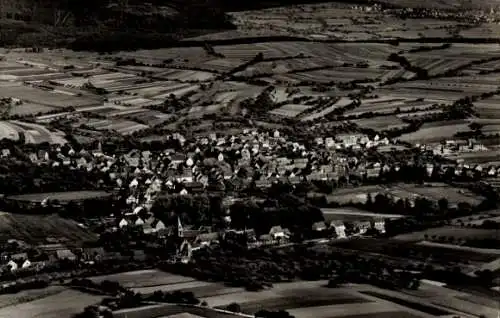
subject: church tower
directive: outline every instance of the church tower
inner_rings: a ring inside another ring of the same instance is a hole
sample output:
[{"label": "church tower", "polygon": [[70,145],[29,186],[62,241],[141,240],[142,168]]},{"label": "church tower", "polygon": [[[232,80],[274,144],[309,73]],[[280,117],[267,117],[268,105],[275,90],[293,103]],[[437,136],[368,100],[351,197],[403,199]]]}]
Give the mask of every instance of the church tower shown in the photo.
[{"label": "church tower", "polygon": [[177,236],[178,238],[182,238],[184,237],[183,228],[182,224],[179,217],[177,217]]}]

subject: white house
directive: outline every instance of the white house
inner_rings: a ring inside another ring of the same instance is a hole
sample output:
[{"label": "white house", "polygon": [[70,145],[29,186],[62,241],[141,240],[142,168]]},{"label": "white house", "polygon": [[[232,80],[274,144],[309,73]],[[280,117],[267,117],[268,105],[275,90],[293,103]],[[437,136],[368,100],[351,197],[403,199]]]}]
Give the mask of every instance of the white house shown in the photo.
[{"label": "white house", "polygon": [[341,221],[333,221],[330,223],[330,227],[332,227],[335,231],[336,236],[341,239],[347,237],[345,232],[346,228],[343,222]]},{"label": "white house", "polygon": [[385,233],[385,221],[382,219],[378,219],[374,221],[373,227],[381,233]]},{"label": "white house", "polygon": [[27,259],[26,260],[25,259],[23,263],[22,261],[21,268],[27,268],[31,266],[31,262]]},{"label": "white house", "polygon": [[289,238],[289,231],[285,229],[284,229],[280,226],[273,226],[270,230],[269,235],[275,240],[280,240]]},{"label": "white house", "polygon": [[16,271],[18,269],[18,265],[15,261],[11,260],[7,263],[7,266],[9,266],[11,271]]},{"label": "white house", "polygon": [[119,227],[122,228],[128,226],[128,221],[124,219],[122,219],[119,223]]}]

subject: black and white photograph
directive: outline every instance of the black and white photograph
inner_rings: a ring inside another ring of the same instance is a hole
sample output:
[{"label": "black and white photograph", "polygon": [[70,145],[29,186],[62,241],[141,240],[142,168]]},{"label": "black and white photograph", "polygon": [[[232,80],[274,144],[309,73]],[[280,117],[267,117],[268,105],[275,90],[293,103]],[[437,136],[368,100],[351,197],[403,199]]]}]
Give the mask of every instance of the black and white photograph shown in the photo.
[{"label": "black and white photograph", "polygon": [[0,318],[500,318],[500,0],[0,0]]}]

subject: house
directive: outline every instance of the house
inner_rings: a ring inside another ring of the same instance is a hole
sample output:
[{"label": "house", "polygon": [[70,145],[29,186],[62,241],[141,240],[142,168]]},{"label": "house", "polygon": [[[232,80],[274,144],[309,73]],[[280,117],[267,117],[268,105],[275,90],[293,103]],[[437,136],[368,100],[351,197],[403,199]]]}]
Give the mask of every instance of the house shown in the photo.
[{"label": "house", "polygon": [[143,219],[139,217],[135,222],[135,225],[138,226],[144,225],[145,223]]},{"label": "house", "polygon": [[56,253],[57,259],[62,260],[69,260],[73,261],[76,260],[76,256],[68,249],[63,249],[65,250],[57,250]]},{"label": "house", "polygon": [[347,237],[346,234],[345,230],[346,230],[345,224],[341,221],[332,221],[330,224],[330,228],[333,228],[335,232],[337,238],[342,239]]},{"label": "house", "polygon": [[128,221],[124,219],[122,219],[119,223],[119,227],[122,228],[126,227],[127,225],[128,227]]},{"label": "house", "polygon": [[99,261],[105,258],[105,254],[106,254],[105,250],[101,247],[97,247],[99,248],[83,248],[81,256],[84,261],[90,261],[92,262]]},{"label": "house", "polygon": [[14,260],[10,260],[7,264],[7,265],[10,269],[11,272],[12,270],[12,272],[17,270],[18,269],[18,265]]},{"label": "house", "polygon": [[172,164],[175,166],[177,166],[184,163],[187,160],[185,155],[177,153],[178,154],[173,154],[170,159]]},{"label": "house", "polygon": [[30,267],[32,263],[27,259],[19,263],[20,264],[22,269],[24,269]]},{"label": "house", "polygon": [[385,221],[382,219],[377,219],[373,221],[373,228],[375,229],[381,233],[385,233]]},{"label": "house", "polygon": [[156,219],[152,224],[151,222],[151,225],[155,232],[161,231],[166,229],[166,227],[164,223],[160,220]]},{"label": "house", "polygon": [[323,222],[317,222],[312,225],[312,230],[316,232],[320,232],[326,230],[326,228],[327,228],[325,223]]},{"label": "house", "polygon": [[194,242],[197,246],[202,246],[200,247],[207,246],[208,246],[218,241],[219,235],[217,232],[213,232],[211,233],[205,233],[199,234],[196,238]]},{"label": "house", "polygon": [[367,230],[371,228],[371,226],[372,226],[370,221],[357,221],[359,222],[355,222],[354,227],[360,234],[363,234],[367,232]]},{"label": "house", "polygon": [[270,229],[269,234],[274,240],[280,240],[287,239],[290,237],[290,233],[288,229],[284,229],[280,226],[274,226]]}]

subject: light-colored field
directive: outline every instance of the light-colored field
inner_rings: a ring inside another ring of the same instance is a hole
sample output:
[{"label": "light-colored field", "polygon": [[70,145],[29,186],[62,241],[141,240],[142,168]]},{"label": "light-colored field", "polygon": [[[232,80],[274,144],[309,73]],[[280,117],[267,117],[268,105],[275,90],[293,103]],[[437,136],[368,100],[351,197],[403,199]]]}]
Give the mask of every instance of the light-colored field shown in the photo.
[{"label": "light-colored field", "polygon": [[109,275],[91,277],[90,279],[96,282],[100,282],[105,280],[116,281],[121,284],[125,287],[130,288],[149,287],[156,286],[185,283],[190,282],[196,282],[193,278],[177,275],[171,274],[157,270],[142,270],[140,271],[135,271]]},{"label": "light-colored field", "polygon": [[136,131],[141,130],[148,128],[147,125],[142,124],[128,120],[116,119],[109,120],[107,119],[103,120],[97,119],[92,119],[85,124],[92,127],[97,130],[113,130],[121,134],[125,135],[130,134]]},{"label": "light-colored field", "polygon": [[368,193],[374,194],[383,192],[382,188],[378,186],[366,186],[362,187],[348,189],[337,189],[331,194],[326,197],[329,202],[338,202],[339,204],[343,204],[351,202],[355,203],[356,202],[361,202],[363,203],[367,201]]},{"label": "light-colored field", "polygon": [[394,129],[395,128],[400,128],[408,125],[402,121],[402,120],[395,116],[382,116],[380,117],[370,118],[354,120],[352,121],[360,127],[365,128],[372,129],[377,131]]},{"label": "light-colored field", "polygon": [[289,118],[298,116],[301,113],[308,109],[312,108],[313,106],[304,105],[292,104],[288,104],[268,112],[271,114],[280,116],[289,117]]},{"label": "light-colored field", "polygon": [[216,113],[220,111],[225,106],[221,104],[213,104],[215,105],[201,106],[195,106],[193,107],[188,110],[188,118],[199,118],[203,117],[203,115]]},{"label": "light-colored field", "polygon": [[168,80],[187,81],[207,81],[215,78],[215,74],[207,72],[202,71],[182,70],[170,69],[163,72],[156,74],[155,77],[164,78]]},{"label": "light-colored field", "polygon": [[10,97],[19,99],[26,102],[52,107],[70,107],[68,106],[79,107],[97,105],[103,104],[97,97],[93,99],[86,97],[80,97],[48,91],[20,84],[15,86],[0,86],[0,97]]},{"label": "light-colored field", "polygon": [[335,109],[337,108],[344,107],[352,103],[351,99],[346,97],[342,97],[334,104],[318,112],[316,112],[306,116],[301,119],[303,121],[309,121],[316,120],[322,118],[330,113]]},{"label": "light-colored field", "polygon": [[31,143],[36,144],[46,142],[53,144],[63,144],[66,142],[61,135],[50,131],[46,128],[44,126],[25,122],[15,121],[0,121],[0,139],[5,138],[13,140],[19,140],[20,136],[19,135],[20,133],[24,134],[25,139],[25,143]]},{"label": "light-colored field", "polygon": [[171,283],[165,284],[146,287],[136,287],[132,288],[134,292],[139,292],[143,294],[150,294],[156,291],[160,290],[164,292],[171,292],[179,290],[188,291],[199,288],[205,288],[218,285],[214,283],[212,283],[194,280],[190,281],[175,283]]},{"label": "light-colored field", "polygon": [[66,288],[59,286],[50,286],[46,288],[22,291],[18,293],[14,294],[10,294],[0,295],[0,309],[6,307],[15,305],[43,298],[53,295],[56,295],[66,290]]},{"label": "light-colored field", "polygon": [[69,289],[60,293],[40,299],[12,306],[5,307],[0,310],[0,318],[65,318],[81,312],[87,306],[99,303],[102,297],[92,295]]},{"label": "light-colored field", "polygon": [[385,214],[373,213],[352,208],[323,208],[321,210],[325,219],[343,219],[343,217],[357,217],[373,219],[376,218],[381,218],[394,219],[403,217],[403,215],[393,214]]},{"label": "light-colored field", "polygon": [[97,198],[102,198],[111,196],[111,194],[104,191],[69,191],[67,192],[62,192],[40,193],[29,194],[10,196],[7,198],[11,200],[22,201],[37,202],[41,202],[46,199],[54,200],[58,200],[60,202],[67,202],[73,200],[81,200]]},{"label": "light-colored field", "polygon": [[445,121],[441,126],[434,126],[430,127],[425,124],[421,127],[418,131],[403,135],[398,138],[402,141],[413,143],[423,143],[438,142],[443,141],[449,139],[453,139],[455,134],[459,132],[469,131],[468,124],[459,124],[447,125]]}]

